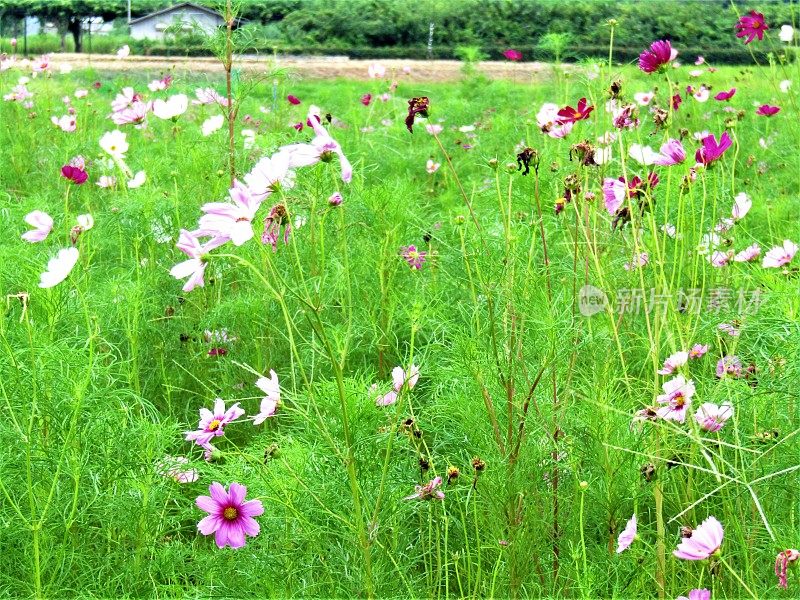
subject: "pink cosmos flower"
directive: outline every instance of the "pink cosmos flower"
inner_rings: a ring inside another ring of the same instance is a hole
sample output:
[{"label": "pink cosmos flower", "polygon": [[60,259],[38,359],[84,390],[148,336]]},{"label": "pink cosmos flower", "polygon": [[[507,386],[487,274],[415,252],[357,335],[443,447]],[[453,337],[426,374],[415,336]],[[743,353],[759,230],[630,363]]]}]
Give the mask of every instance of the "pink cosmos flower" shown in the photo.
[{"label": "pink cosmos flower", "polygon": [[606,178],[603,181],[603,191],[605,207],[610,215],[615,215],[625,201],[625,196],[627,189],[625,182],[620,179]]},{"label": "pink cosmos flower", "polygon": [[696,344],[689,350],[689,359],[698,359],[703,357],[707,352],[710,346],[700,344]]},{"label": "pink cosmos flower", "polygon": [[32,62],[31,68],[34,73],[45,73],[51,71],[50,54],[41,55],[37,60]]},{"label": "pink cosmos flower", "polygon": [[689,593],[688,597],[684,596],[679,596],[676,600],[711,600],[711,592],[706,589],[692,589]]},{"label": "pink cosmos flower", "polygon": [[738,328],[731,324],[727,323],[722,323],[718,325],[718,329],[724,333],[728,334],[732,337],[738,337],[740,333]]},{"label": "pink cosmos flower", "polygon": [[156,80],[151,81],[148,85],[148,89],[153,92],[163,91],[169,88],[171,84],[173,79],[171,75],[165,75],[162,79]]},{"label": "pink cosmos flower", "polygon": [[745,45],[750,43],[757,37],[759,41],[763,40],[764,32],[770,28],[765,22],[763,14],[753,10],[747,15],[741,16],[735,27],[737,38],[748,38],[744,41]]},{"label": "pink cosmos flower", "polygon": [[686,364],[689,357],[689,353],[684,351],[678,351],[667,358],[664,363],[663,367],[659,370],[657,372],[662,375],[671,375],[677,368]]},{"label": "pink cosmos flower", "polygon": [[639,61],[639,68],[646,73],[652,73],[657,71],[668,64],[673,58],[673,50],[669,41],[663,40],[652,42],[649,50],[646,50],[640,54]]},{"label": "pink cosmos flower", "polygon": [[366,93],[360,97],[360,102],[365,106],[369,106],[372,100],[372,96],[370,93]]},{"label": "pink cosmos flower", "polygon": [[698,527],[693,530],[691,537],[684,539],[673,553],[677,558],[688,560],[705,560],[716,554],[720,549],[724,535],[723,527],[715,517],[711,516],[704,520]]},{"label": "pink cosmos flower", "polygon": [[25,222],[35,228],[22,234],[21,238],[30,243],[35,243],[40,242],[47,238],[53,227],[53,219],[46,213],[42,211],[36,210],[27,214],[24,218]]},{"label": "pink cosmos flower", "polygon": [[257,197],[252,195],[248,187],[235,179],[233,187],[229,189],[230,202],[214,202],[203,205],[201,209],[205,214],[200,218],[199,228],[203,235],[208,235],[215,238],[220,237],[232,241],[235,246],[241,246],[252,238],[254,234],[252,226],[252,222],[261,204]]},{"label": "pink cosmos flower", "polygon": [[702,138],[702,147],[697,150],[695,156],[696,161],[704,165],[709,165],[721,158],[725,151],[731,147],[732,141],[726,130],[720,137],[718,142],[713,134]]},{"label": "pink cosmos flower", "polygon": [[757,115],[770,117],[776,114],[782,110],[778,107],[765,104],[760,106],[759,106],[756,112]]},{"label": "pink cosmos flower", "polygon": [[586,98],[579,99],[576,109],[569,105],[559,110],[557,114],[558,117],[557,122],[559,124],[572,123],[582,120],[588,119],[591,113],[594,109],[594,105],[589,105]]},{"label": "pink cosmos flower", "polygon": [[69,164],[63,166],[61,169],[61,175],[77,185],[83,184],[88,178],[88,173],[81,167]]},{"label": "pink cosmos flower", "polygon": [[217,92],[212,88],[199,88],[194,91],[197,99],[192,101],[192,103],[198,105],[217,104],[223,107],[228,107],[228,100]]},{"label": "pink cosmos flower", "polygon": [[67,278],[77,262],[79,258],[79,253],[78,249],[74,247],[59,250],[57,255],[49,260],[47,266],[47,270],[41,274],[39,288],[51,288],[59,284]]},{"label": "pink cosmos flower", "polygon": [[733,257],[733,251],[727,251],[715,250],[710,254],[708,259],[712,266],[716,268],[720,268],[726,266]]},{"label": "pink cosmos flower", "polygon": [[670,380],[665,382],[662,387],[665,394],[657,396],[657,402],[665,405],[657,410],[657,415],[666,420],[672,420],[681,423],[685,423],[686,412],[691,404],[691,399],[695,392],[695,387],[692,380],[686,380],[681,374]]},{"label": "pink cosmos flower", "polygon": [[654,97],[654,92],[638,92],[640,93],[635,93],[633,97],[637,104],[641,106],[646,106],[650,104]]},{"label": "pink cosmos flower", "polygon": [[724,402],[719,406],[713,403],[707,402],[700,406],[695,414],[695,419],[701,429],[710,432],[715,432],[720,430],[724,425],[733,415],[733,406],[728,402]]},{"label": "pink cosmos flower", "polygon": [[328,204],[333,207],[340,206],[343,201],[343,195],[337,191],[329,196],[328,200]]},{"label": "pink cosmos flower", "polygon": [[209,444],[214,437],[218,437],[224,435],[224,430],[227,424],[244,415],[245,411],[236,403],[226,410],[225,401],[218,397],[215,401],[213,412],[205,407],[199,409],[200,418],[197,431],[187,432],[185,439],[188,441],[194,441],[201,446],[205,446]]},{"label": "pink cosmos flower", "polygon": [[442,126],[438,124],[427,124],[426,123],[425,128],[428,133],[432,135],[436,135],[440,134],[443,130]]},{"label": "pink cosmos flower", "polygon": [[423,486],[417,485],[415,487],[415,493],[409,496],[405,497],[405,500],[418,499],[423,500],[434,499],[444,500],[445,495],[442,490],[438,489],[442,482],[442,478],[438,476]]},{"label": "pink cosmos flower", "polygon": [[63,132],[73,132],[76,130],[77,122],[75,115],[65,115],[60,118],[53,116],[51,117],[51,121],[55,126],[60,128]]},{"label": "pink cosmos flower", "polygon": [[258,425],[262,423],[268,418],[274,415],[280,402],[280,389],[278,377],[274,370],[270,370],[270,378],[262,377],[257,380],[255,384],[265,395],[261,401],[259,413],[254,418],[253,424]]},{"label": "pink cosmos flower", "polygon": [[789,564],[798,561],[800,558],[800,551],[793,549],[787,549],[777,554],[775,565],[775,574],[779,579],[779,588],[788,589],[787,572]]},{"label": "pink cosmos flower", "polygon": [[176,246],[190,258],[172,267],[170,274],[177,279],[188,278],[182,289],[186,292],[192,291],[197,286],[204,287],[204,276],[207,260],[206,255],[212,250],[227,242],[227,238],[215,238],[204,244],[200,243],[196,233],[181,230]]},{"label": "pink cosmos flower", "polygon": [[250,192],[256,201],[263,201],[279,186],[285,189],[290,189],[294,187],[295,173],[290,168],[290,154],[286,152],[278,152],[269,157],[264,157],[258,161],[249,173],[245,175],[244,180]]},{"label": "pink cosmos flower", "polygon": [[375,401],[377,406],[388,406],[393,404],[397,401],[398,395],[397,391],[391,390],[385,394],[376,396]]},{"label": "pink cosmos flower", "polygon": [[750,262],[756,260],[759,256],[761,252],[761,249],[758,243],[755,243],[750,246],[735,255],[733,259],[736,262]]},{"label": "pink cosmos flower", "polygon": [[777,246],[768,251],[764,257],[762,263],[762,267],[767,268],[778,268],[790,262],[798,251],[798,246],[790,240],[785,240],[782,246]]},{"label": "pink cosmos flower", "polygon": [[522,58],[522,54],[519,50],[509,49],[503,52],[503,56],[507,59],[511,61],[520,61]]},{"label": "pink cosmos flower", "polygon": [[632,261],[623,265],[623,267],[626,271],[630,271],[645,266],[649,263],[649,254],[645,251],[634,256]]},{"label": "pink cosmos flower", "polygon": [[410,245],[401,248],[401,256],[408,264],[412,270],[417,270],[421,269],[426,260],[427,253],[424,251],[418,250],[415,245]]},{"label": "pink cosmos flower", "polygon": [[709,99],[710,95],[710,91],[706,86],[702,86],[692,94],[696,101],[703,103]]},{"label": "pink cosmos flower", "polygon": [[705,60],[703,56],[698,56],[694,64],[697,66],[701,65],[705,63]]},{"label": "pink cosmos flower", "polygon": [[186,469],[186,466],[189,462],[188,458],[181,456],[176,457],[167,455],[163,460],[158,463],[157,468],[158,474],[164,477],[170,478],[181,484],[192,483],[198,480],[199,476],[197,469]]},{"label": "pink cosmos flower", "polygon": [[746,193],[741,192],[734,197],[734,205],[732,211],[732,218],[737,221],[743,219],[749,211],[752,206],[752,201]]},{"label": "pink cosmos flower", "polygon": [[25,84],[20,84],[14,87],[13,86],[11,93],[4,95],[4,100],[9,101],[24,102],[33,96],[33,94],[27,88]]},{"label": "pink cosmos flower", "polygon": [[112,113],[111,120],[117,125],[133,124],[140,125],[144,123],[148,113],[151,109],[151,102],[135,101],[131,106]]},{"label": "pink cosmos flower", "polygon": [[245,502],[247,491],[246,487],[235,482],[230,484],[228,493],[220,483],[213,482],[209,488],[211,496],[199,496],[196,500],[196,505],[202,510],[210,514],[198,523],[198,530],[204,535],[215,534],[215,542],[219,548],[223,548],[227,545],[234,549],[244,547],[247,536],[253,537],[257,536],[260,530],[260,525],[252,518],[263,514],[264,510],[262,503],[257,499]]},{"label": "pink cosmos flower", "polygon": [[282,147],[278,153],[288,155],[289,168],[309,166],[322,162],[330,162],[334,154],[338,156],[341,170],[341,178],[346,184],[351,181],[353,172],[351,164],[344,154],[338,142],[334,140],[322,125],[318,117],[310,111],[308,121],[316,134],[316,137],[308,144],[294,144]]},{"label": "pink cosmos flower", "polygon": [[625,529],[618,535],[618,543],[616,551],[617,554],[621,553],[630,547],[636,536],[637,532],[637,519],[635,513],[627,523]]},{"label": "pink cosmos flower", "polygon": [[386,75],[386,67],[378,63],[373,63],[368,66],[368,76],[373,79],[382,78]]},{"label": "pink cosmos flower", "polygon": [[714,99],[720,101],[728,101],[734,96],[736,92],[736,88],[732,88],[728,91],[722,91],[718,93],[714,96]]},{"label": "pink cosmos flower", "polygon": [[659,154],[654,160],[654,164],[662,166],[669,166],[682,163],[686,157],[686,153],[679,139],[670,139],[660,147]]},{"label": "pink cosmos flower", "polygon": [[138,93],[136,93],[133,87],[125,87],[116,96],[111,104],[112,112],[118,112],[131,107],[134,103],[143,101],[141,97]]},{"label": "pink cosmos flower", "polygon": [[737,378],[741,377],[742,373],[742,364],[739,358],[734,355],[726,355],[717,362],[716,369],[716,378],[722,378],[726,376]]},{"label": "pink cosmos flower", "polygon": [[287,96],[287,101],[292,105],[297,105],[301,104],[301,103],[300,99],[295,96],[291,94]]},{"label": "pink cosmos flower", "polygon": [[440,163],[435,162],[431,159],[429,159],[426,164],[426,170],[428,174],[432,174],[436,172],[441,167]]},{"label": "pink cosmos flower", "polygon": [[407,384],[409,389],[412,389],[416,384],[420,375],[420,371],[418,366],[412,365],[407,373],[401,366],[395,367],[392,371],[393,386],[395,391],[400,392],[404,385]]}]

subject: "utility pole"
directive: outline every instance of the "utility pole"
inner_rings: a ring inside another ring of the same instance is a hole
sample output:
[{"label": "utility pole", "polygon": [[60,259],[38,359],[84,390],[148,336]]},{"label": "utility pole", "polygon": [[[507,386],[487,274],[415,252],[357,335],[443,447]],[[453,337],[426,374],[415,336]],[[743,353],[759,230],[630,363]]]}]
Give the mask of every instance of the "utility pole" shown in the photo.
[{"label": "utility pole", "polygon": [[130,26],[131,18],[131,0],[128,0],[127,5],[127,22]]}]

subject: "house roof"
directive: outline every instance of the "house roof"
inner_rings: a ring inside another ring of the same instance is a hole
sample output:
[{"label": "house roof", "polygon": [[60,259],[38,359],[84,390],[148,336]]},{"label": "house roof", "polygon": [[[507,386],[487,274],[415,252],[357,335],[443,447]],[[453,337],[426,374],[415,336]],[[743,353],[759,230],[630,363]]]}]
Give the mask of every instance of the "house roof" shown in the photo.
[{"label": "house roof", "polygon": [[224,20],[222,16],[218,12],[203,6],[195,4],[191,2],[181,2],[171,6],[151,13],[147,15],[131,20],[129,24],[135,24],[160,15],[165,14],[180,8],[191,8],[217,17]]}]

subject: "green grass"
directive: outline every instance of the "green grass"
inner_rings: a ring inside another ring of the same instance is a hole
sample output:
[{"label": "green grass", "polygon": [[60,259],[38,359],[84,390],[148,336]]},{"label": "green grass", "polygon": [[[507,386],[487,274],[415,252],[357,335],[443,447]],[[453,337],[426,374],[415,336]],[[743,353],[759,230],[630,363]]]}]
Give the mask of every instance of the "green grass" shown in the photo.
[{"label": "green grass", "polygon": [[[400,83],[390,102],[361,106],[360,95],[386,91],[380,82],[270,80],[252,87],[236,122],[237,172],[243,176],[260,157],[311,135],[289,128],[314,103],[346,125],[330,129],[355,167],[352,184],[341,183],[337,161],[297,170],[297,187],[283,192],[290,212],[307,220],[276,253],[257,242],[271,199],[260,210],[253,242],[212,252],[204,287],[185,294],[168,270],[185,257],[173,246],[180,228],[194,229],[203,203],[223,200],[228,187],[225,131],[202,138],[199,125],[216,109],[194,106],[174,124],[151,117],[145,130],[124,126],[130,145],[126,163],[149,178],[141,189],[100,190],[99,137],[112,128],[109,103],[126,84],[144,93],[151,77],[84,72],[31,80],[35,117],[17,103],[0,104],[0,203],[4,240],[0,248],[0,284],[6,299],[0,327],[0,434],[0,546],[3,550],[0,595],[7,597],[339,596],[424,597],[658,597],[674,598],[697,586],[713,589],[713,598],[743,598],[747,591],[724,566],[673,559],[681,528],[714,514],[725,526],[724,559],[757,596],[794,597],[800,587],[796,565],[790,568],[788,591],[779,591],[773,569],[776,552],[799,544],[798,499],[798,274],[739,262],[717,270],[694,251],[700,237],[729,212],[735,195],[744,190],[754,200],[751,212],[727,234],[737,251],[758,240],[763,252],[789,238],[799,243],[797,69],[791,97],[773,88],[767,69],[721,68],[694,81],[685,67],[669,75],[675,83],[739,89],[730,105],[745,113],[731,130],[736,145],[682,195],[679,191],[696,146],[690,133],[706,129],[719,136],[729,116],[722,103],[685,101],[665,132],[656,132],[645,108],[640,129],[623,133],[623,143],[659,144],[687,128],[685,164],[659,168],[652,210],[615,233],[603,205],[602,178],[623,175],[618,140],[611,164],[585,168],[569,158],[569,146],[612,129],[603,108],[610,79],[621,77],[625,97],[667,85],[625,67],[589,81],[579,75],[531,85],[473,80],[451,85]],[[195,528],[203,514],[193,503],[212,481],[241,483],[265,505],[260,534],[239,551],[218,548]],[[246,421],[230,425],[217,444],[224,459],[210,463],[183,436],[218,396],[255,414],[261,397],[253,371],[280,375],[283,402],[276,416],[257,429]],[[686,367],[698,390],[685,427],[662,421],[631,427],[634,412],[653,403],[665,378],[655,373],[668,354],[701,341],[710,353]],[[575,293],[588,281],[614,297],[631,288],[673,294],[667,312],[583,315],[576,312]],[[88,212],[96,224],[78,240],[82,258],[67,280],[51,290],[38,289],[39,273],[67,240],[76,215]],[[677,290],[761,290],[760,310],[678,311]],[[583,95],[598,107],[565,141],[539,133],[534,117],[543,102],[573,105]],[[392,407],[376,408],[369,387],[389,388],[393,366],[419,364],[421,380]],[[411,136],[403,125],[407,98],[427,94],[454,171],[420,120]],[[717,435],[693,427],[696,405],[728,400],[736,415]],[[538,191],[550,268],[544,262],[534,173],[524,178],[515,168],[521,140],[540,152]],[[445,474],[449,465],[461,469],[442,501],[405,501],[416,485]],[[46,242],[32,245],[20,240],[24,215],[35,209],[48,211],[56,225]],[[201,477],[183,486],[158,474],[157,465],[166,454],[188,456]],[[53,127],[48,117],[65,113],[60,97],[90,87],[88,99],[76,100],[78,131],[69,135]],[[733,353],[758,370],[749,380],[716,379],[716,360]],[[90,182],[69,191],[59,169],[78,153],[89,159]],[[209,357],[203,331],[224,329],[234,338],[225,356]],[[616,537],[634,511],[639,519],[639,538],[624,554],[615,554]],[[583,190],[557,217],[552,209],[572,173]],[[413,272],[398,254],[409,243],[429,252],[423,269]],[[177,77],[170,94],[209,84],[223,92],[223,82]],[[649,251],[652,263],[640,271],[622,268],[638,247]],[[772,119],[754,116],[755,101],[784,108]],[[741,321],[738,339],[718,332],[719,323]],[[0,73],[0,89],[8,94],[19,72]],[[664,222],[676,223],[681,237],[671,240],[658,231]],[[257,129],[255,147],[243,149],[242,128]],[[494,433],[485,398],[492,399],[502,451]],[[326,198],[339,189],[343,206],[330,210]],[[429,157],[443,165],[434,176],[424,172]],[[453,128],[476,123],[474,140]],[[473,474],[472,457],[486,461],[485,472]],[[458,181],[474,209],[478,225],[471,220]],[[304,102],[295,108],[283,100],[291,92]],[[401,425],[413,416],[420,438]],[[646,171],[627,158],[625,173]],[[656,467],[653,478],[640,473],[648,462]],[[13,295],[25,292],[27,312]],[[767,150],[757,142],[775,133]]]}]

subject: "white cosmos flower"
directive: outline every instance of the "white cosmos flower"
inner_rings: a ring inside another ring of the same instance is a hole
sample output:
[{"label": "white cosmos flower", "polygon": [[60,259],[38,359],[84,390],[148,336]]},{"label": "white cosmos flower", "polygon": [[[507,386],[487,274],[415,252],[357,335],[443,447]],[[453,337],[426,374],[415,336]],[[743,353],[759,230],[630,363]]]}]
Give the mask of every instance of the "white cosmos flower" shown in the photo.
[{"label": "white cosmos flower", "polygon": [[208,136],[220,129],[224,123],[224,119],[223,115],[216,115],[207,119],[202,123],[201,130],[203,136]]},{"label": "white cosmos flower", "polygon": [[94,220],[91,214],[83,214],[77,216],[77,221],[78,225],[83,231],[87,231],[91,229],[94,225]]},{"label": "white cosmos flower", "polygon": [[123,46],[116,53],[118,58],[123,58],[121,59],[127,58],[130,54],[130,48],[127,44]]},{"label": "white cosmos flower", "polygon": [[779,83],[779,87],[782,93],[788,93],[789,90],[791,86],[791,80],[783,80]]},{"label": "white cosmos flower", "polygon": [[153,114],[159,118],[166,120],[174,119],[186,112],[189,102],[188,97],[184,94],[178,94],[169,97],[166,101],[161,99],[155,100],[152,107]]},{"label": "white cosmos flower", "polygon": [[101,148],[115,160],[120,160],[124,159],[125,155],[129,148],[129,146],[126,140],[126,134],[119,130],[115,130],[110,132],[106,132],[101,138],[99,142]]},{"label": "white cosmos flower", "polygon": [[78,249],[74,247],[61,249],[56,256],[50,259],[47,265],[47,270],[41,274],[40,279],[39,287],[44,288],[51,288],[57,285],[67,278],[77,262],[79,257],[79,253]]},{"label": "white cosmos flower", "polygon": [[794,37],[794,28],[790,25],[782,25],[779,34],[779,38],[782,42],[791,43]]},{"label": "white cosmos flower", "polygon": [[135,189],[141,187],[146,181],[146,175],[145,171],[138,171],[133,178],[129,180],[127,185],[129,189]]},{"label": "white cosmos flower", "polygon": [[654,164],[655,161],[660,155],[649,146],[643,146],[639,144],[632,144],[629,149],[629,156],[641,164],[646,166]]}]

